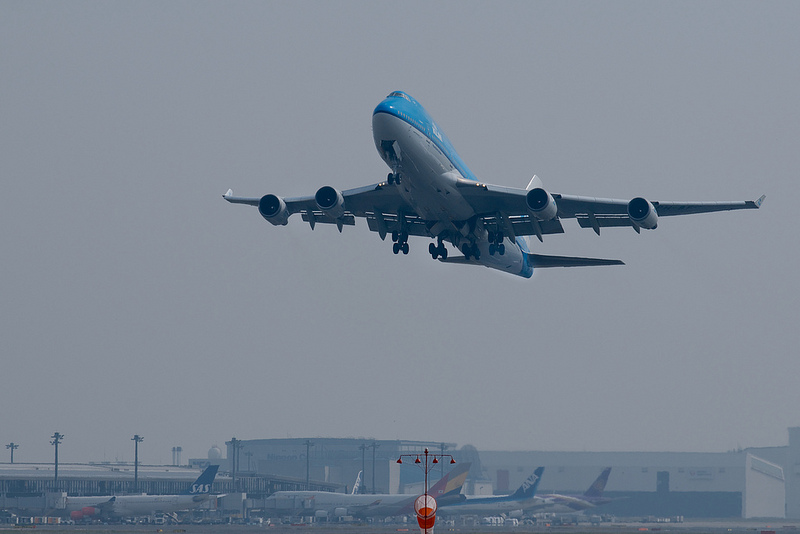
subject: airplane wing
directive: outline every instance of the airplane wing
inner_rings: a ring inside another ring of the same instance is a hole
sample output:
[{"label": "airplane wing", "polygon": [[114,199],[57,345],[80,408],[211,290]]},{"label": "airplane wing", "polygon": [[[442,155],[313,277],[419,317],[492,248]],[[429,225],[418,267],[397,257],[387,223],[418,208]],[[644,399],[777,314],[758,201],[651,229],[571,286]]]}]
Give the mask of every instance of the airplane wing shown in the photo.
[{"label": "airplane wing", "polygon": [[[332,217],[319,209],[315,195],[282,199],[285,204],[285,216],[301,212],[303,221],[308,222],[313,230],[316,223],[335,224],[342,230],[342,225],[355,225],[355,217],[363,217],[367,219],[370,230],[378,232],[383,240],[390,230],[399,227],[400,218],[409,235],[432,237],[424,220],[415,215],[413,208],[400,195],[395,187],[384,182],[343,191],[341,193],[343,203],[346,208],[341,217]],[[258,207],[264,197],[235,197],[231,189],[222,198],[233,204],[246,204]],[[331,188],[323,188],[332,194],[337,192]]]},{"label": "airplane wing", "polygon": [[460,180],[457,184],[462,195],[487,222],[494,220],[508,230],[513,230],[513,235],[537,235],[541,241],[543,234],[564,232],[559,219],[575,217],[582,228],[591,228],[599,235],[601,227],[631,226],[638,232],[641,227],[654,229],[658,217],[682,215],[744,209],[759,209],[765,196],[755,201],[721,202],[675,202],[651,201],[641,198],[630,200],[598,198],[558,194],[551,194],[556,210],[553,217],[547,220],[540,220],[531,214],[527,201],[529,190],[499,186],[466,180]]},{"label": "airplane wing", "polygon": [[[541,189],[537,190],[553,205],[551,216],[543,218],[533,215],[528,203],[529,190],[500,186],[462,179],[457,183],[459,191],[484,223],[501,229],[510,237],[536,235],[541,241],[544,234],[564,233],[560,219],[575,218],[582,228],[591,228],[599,235],[601,227],[632,227],[638,232],[643,228],[655,228],[659,217],[744,209],[758,209],[765,197],[752,201],[726,202],[677,202],[649,201],[643,198],[629,200],[599,198],[547,193]],[[410,236],[435,237],[440,232],[433,221],[426,221],[415,214],[414,210],[397,191],[396,187],[383,182],[339,192],[330,187],[323,187],[314,195],[281,199],[273,195],[261,197],[236,197],[230,189],[222,197],[230,203],[252,205],[271,214],[269,220],[274,224],[286,224],[290,215],[298,213],[313,229],[316,223],[336,224],[341,232],[344,225],[355,226],[355,217],[365,217],[371,231],[378,232],[383,240],[388,232],[402,228]],[[323,199],[323,205],[329,205],[333,208],[326,213],[319,208],[320,194],[330,195]],[[540,266],[557,266],[552,262]],[[584,263],[580,265],[597,265],[597,263]],[[330,215],[339,208],[339,214]]]}]

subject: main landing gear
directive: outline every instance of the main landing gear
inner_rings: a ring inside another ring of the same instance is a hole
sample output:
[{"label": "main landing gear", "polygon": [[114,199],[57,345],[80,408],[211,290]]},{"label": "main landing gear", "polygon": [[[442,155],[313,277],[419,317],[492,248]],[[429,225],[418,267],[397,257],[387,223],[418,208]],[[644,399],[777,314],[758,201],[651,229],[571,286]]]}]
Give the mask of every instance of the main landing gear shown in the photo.
[{"label": "main landing gear", "polygon": [[489,254],[493,256],[497,252],[500,256],[504,255],[505,251],[505,246],[503,243],[504,235],[500,232],[496,232],[488,231],[488,240],[490,241],[489,250]]},{"label": "main landing gear", "polygon": [[405,256],[409,253],[408,235],[406,232],[402,232],[392,231],[393,249],[393,253],[398,255],[401,250]]},{"label": "main landing gear", "polygon": [[434,260],[440,257],[444,260],[447,258],[448,254],[447,250],[443,242],[439,241],[438,246],[433,243],[429,243],[429,252]]},{"label": "main landing gear", "polygon": [[465,259],[469,260],[472,256],[475,260],[479,260],[480,256],[480,251],[479,247],[475,244],[467,243],[462,244],[462,252],[464,255]]},{"label": "main landing gear", "polygon": [[398,172],[388,173],[387,180],[388,184],[391,185],[395,183],[399,185],[401,182],[401,176]]}]

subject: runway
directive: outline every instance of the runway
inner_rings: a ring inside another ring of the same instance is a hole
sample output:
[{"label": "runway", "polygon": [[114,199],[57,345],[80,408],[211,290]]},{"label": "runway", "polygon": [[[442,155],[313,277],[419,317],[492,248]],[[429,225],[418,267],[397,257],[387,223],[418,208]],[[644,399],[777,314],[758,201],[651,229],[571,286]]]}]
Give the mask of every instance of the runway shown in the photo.
[{"label": "runway", "polygon": [[[660,534],[668,532],[682,534],[734,534],[738,533],[759,534],[800,534],[800,521],[786,520],[725,520],[688,521],[681,523],[663,523],[621,522],[592,525],[585,524],[565,526],[524,525],[513,527],[442,527],[434,529],[437,534],[456,533],[479,534],[535,533],[588,534],[635,534],[652,532]],[[416,534],[420,531],[414,524],[408,526],[352,523],[346,524],[329,524],[322,523],[314,525],[185,525],[164,526],[142,525],[37,525],[34,530],[39,534],[45,532],[79,534],[251,534],[267,533],[284,534],[328,533],[379,534],[402,533]],[[0,525],[0,532],[8,531],[21,532],[28,528],[9,525]]]}]

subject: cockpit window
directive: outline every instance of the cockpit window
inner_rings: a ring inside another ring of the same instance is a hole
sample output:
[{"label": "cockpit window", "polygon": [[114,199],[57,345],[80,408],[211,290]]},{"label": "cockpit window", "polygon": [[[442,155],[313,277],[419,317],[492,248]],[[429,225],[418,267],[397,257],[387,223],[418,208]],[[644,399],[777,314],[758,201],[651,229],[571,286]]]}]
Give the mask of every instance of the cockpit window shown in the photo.
[{"label": "cockpit window", "polygon": [[410,101],[410,98],[404,93],[400,91],[396,91],[389,94],[388,97],[399,97],[403,98],[408,101]]}]

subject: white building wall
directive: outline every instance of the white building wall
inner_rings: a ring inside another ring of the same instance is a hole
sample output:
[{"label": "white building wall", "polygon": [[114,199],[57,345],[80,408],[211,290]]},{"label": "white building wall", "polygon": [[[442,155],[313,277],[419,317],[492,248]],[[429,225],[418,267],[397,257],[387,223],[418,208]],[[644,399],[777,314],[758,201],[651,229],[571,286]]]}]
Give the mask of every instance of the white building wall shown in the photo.
[{"label": "white building wall", "polygon": [[786,514],[786,489],[783,469],[780,466],[754,456],[747,453],[746,462],[746,490],[743,494],[742,514],[744,518],[784,518]]},{"label": "white building wall", "polygon": [[736,452],[722,453],[574,452],[550,452],[546,451],[518,452],[489,451],[480,453],[484,474],[496,485],[498,470],[507,470],[509,474],[509,490],[514,491],[533,471],[537,466],[544,465],[545,469],[540,486],[540,492],[583,493],[606,466],[613,467],[606,487],[606,491],[632,491],[649,492],[656,491],[658,472],[665,471],[669,473],[669,490],[686,492],[697,491],[716,491],[745,492],[745,453]]}]

